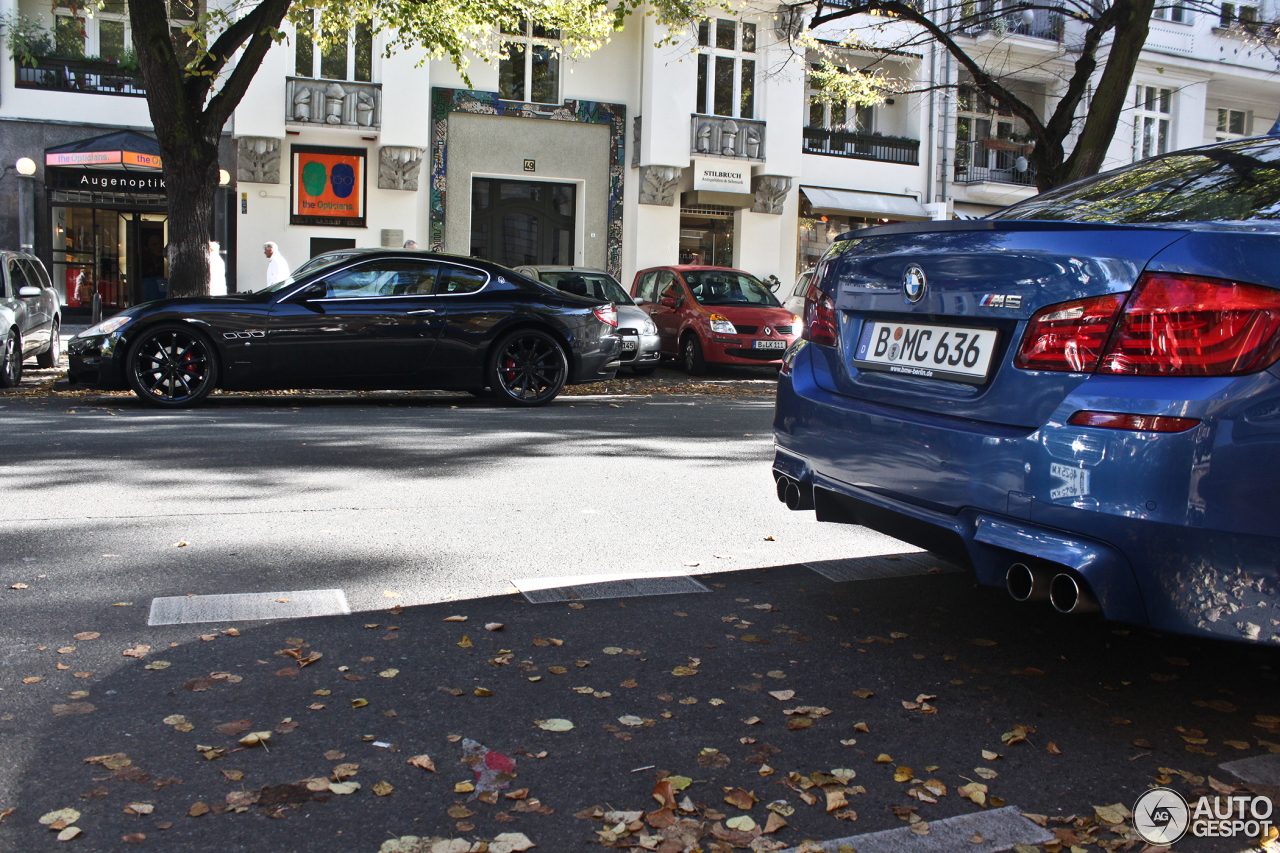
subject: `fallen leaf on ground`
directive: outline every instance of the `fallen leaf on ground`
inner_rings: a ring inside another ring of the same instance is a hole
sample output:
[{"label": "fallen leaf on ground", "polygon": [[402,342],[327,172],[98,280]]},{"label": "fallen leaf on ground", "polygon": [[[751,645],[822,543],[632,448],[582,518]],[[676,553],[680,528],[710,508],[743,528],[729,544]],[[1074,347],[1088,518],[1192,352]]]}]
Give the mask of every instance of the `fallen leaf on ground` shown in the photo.
[{"label": "fallen leaf on ground", "polygon": [[574,728],[574,724],[570,721],[566,719],[553,718],[544,720],[536,720],[535,725],[544,730],[555,732],[561,732],[570,730]]},{"label": "fallen leaf on ground", "polygon": [[122,651],[122,655],[137,658],[145,657],[150,652],[151,648],[149,645],[139,645]]},{"label": "fallen leaf on ground", "polygon": [[485,624],[484,628],[488,631],[495,632],[501,630],[505,627],[504,623],[496,622],[490,622]]},{"label": "fallen leaf on ground", "polygon": [[64,826],[72,824],[78,821],[81,816],[80,812],[74,809],[69,808],[65,808],[49,812],[38,819],[41,825],[49,826],[57,822],[62,822]]},{"label": "fallen leaf on ground", "polygon": [[411,765],[434,773],[438,772],[436,769],[432,760],[428,755],[422,754],[408,759],[407,763]]},{"label": "fallen leaf on ground", "polygon": [[784,690],[780,691],[769,691],[769,695],[780,701],[788,701],[793,698],[797,693],[793,690]]},{"label": "fallen leaf on ground", "polygon": [[473,644],[468,635],[464,635],[461,641],[456,644],[462,648],[473,648]]},{"label": "fallen leaf on ground", "polygon": [[97,639],[101,636],[99,632],[81,632],[72,636],[79,641],[89,641]]},{"label": "fallen leaf on ground", "polygon": [[394,790],[394,786],[385,781],[380,781],[373,786],[372,790],[377,796],[382,797],[389,795]]}]

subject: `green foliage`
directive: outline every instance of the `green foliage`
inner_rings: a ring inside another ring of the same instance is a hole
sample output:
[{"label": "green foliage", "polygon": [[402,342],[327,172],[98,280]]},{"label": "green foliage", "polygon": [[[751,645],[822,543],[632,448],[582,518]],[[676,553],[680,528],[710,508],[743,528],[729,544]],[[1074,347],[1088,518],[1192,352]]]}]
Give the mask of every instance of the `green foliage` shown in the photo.
[{"label": "green foliage", "polygon": [[54,47],[52,36],[39,22],[21,15],[7,15],[0,18],[0,29],[4,34],[6,46],[12,55],[24,66],[35,67],[38,59],[52,54]]},{"label": "green foliage", "polygon": [[880,69],[870,72],[849,69],[837,64],[837,49],[858,47],[855,37],[851,35],[842,43],[834,47],[828,43],[820,41],[810,31],[797,36],[795,40],[808,54],[818,56],[819,60],[809,72],[810,83],[818,92],[816,99],[825,103],[852,103],[861,106],[877,106],[883,104],[886,98],[903,88],[900,82],[890,78]]}]

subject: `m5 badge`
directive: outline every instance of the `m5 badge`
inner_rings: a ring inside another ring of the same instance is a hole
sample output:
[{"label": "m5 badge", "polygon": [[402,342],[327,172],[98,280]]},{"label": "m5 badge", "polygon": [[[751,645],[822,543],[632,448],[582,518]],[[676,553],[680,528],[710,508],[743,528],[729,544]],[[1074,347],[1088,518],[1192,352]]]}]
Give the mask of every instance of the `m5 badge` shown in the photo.
[{"label": "m5 badge", "polygon": [[1018,295],[986,294],[981,297],[979,303],[981,307],[1016,309],[1021,309],[1022,297]]}]

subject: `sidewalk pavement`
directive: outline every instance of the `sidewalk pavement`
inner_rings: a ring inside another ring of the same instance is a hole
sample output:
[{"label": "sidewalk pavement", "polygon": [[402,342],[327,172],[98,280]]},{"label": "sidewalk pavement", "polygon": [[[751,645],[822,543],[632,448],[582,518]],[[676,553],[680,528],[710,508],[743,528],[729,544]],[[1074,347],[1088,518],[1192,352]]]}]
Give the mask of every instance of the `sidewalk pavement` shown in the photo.
[{"label": "sidewalk pavement", "polygon": [[[792,849],[803,842],[848,839],[813,850],[918,851],[1140,850],[1126,808],[1154,780],[1188,793],[1234,783],[1219,762],[1280,751],[1275,654],[1263,649],[1158,635],[1089,618],[1056,617],[974,586],[969,574],[949,572],[835,583],[808,567],[792,567],[698,575],[707,592],[598,599],[577,588],[579,599],[532,605],[521,594],[401,609],[388,588],[387,610],[303,619],[147,626],[148,601],[85,605],[84,631],[7,648],[0,683],[1,758],[22,782],[0,796],[0,851],[58,850],[57,834],[74,836],[64,849],[212,851],[463,851],[645,849],[665,852]],[[39,588],[3,590],[12,613]]]}]

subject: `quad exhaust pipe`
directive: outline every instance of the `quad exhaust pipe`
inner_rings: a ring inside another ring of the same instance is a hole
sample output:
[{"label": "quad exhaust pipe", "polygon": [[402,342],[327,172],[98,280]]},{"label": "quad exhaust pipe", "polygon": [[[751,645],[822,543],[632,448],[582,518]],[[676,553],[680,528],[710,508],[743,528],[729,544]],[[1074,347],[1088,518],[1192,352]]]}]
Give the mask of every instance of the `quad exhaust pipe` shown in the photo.
[{"label": "quad exhaust pipe", "polygon": [[799,482],[784,475],[778,477],[776,481],[776,488],[779,501],[785,503],[790,510],[797,511],[814,509],[813,491],[811,486]]},{"label": "quad exhaust pipe", "polygon": [[1050,599],[1050,586],[1053,575],[1041,568],[1032,568],[1022,562],[1011,565],[1006,574],[1006,588],[1012,598],[1017,602],[1044,601]]},{"label": "quad exhaust pipe", "polygon": [[1052,605],[1059,613],[1072,614],[1099,612],[1100,606],[1087,583],[1068,573],[1058,573],[1051,581],[1049,598]]},{"label": "quad exhaust pipe", "polygon": [[1029,566],[1023,563],[1013,563],[1006,572],[1006,589],[1014,600],[1021,602],[1048,600],[1059,613],[1075,614],[1099,612],[1100,606],[1086,581],[1071,573],[1050,570],[1040,566]]}]

